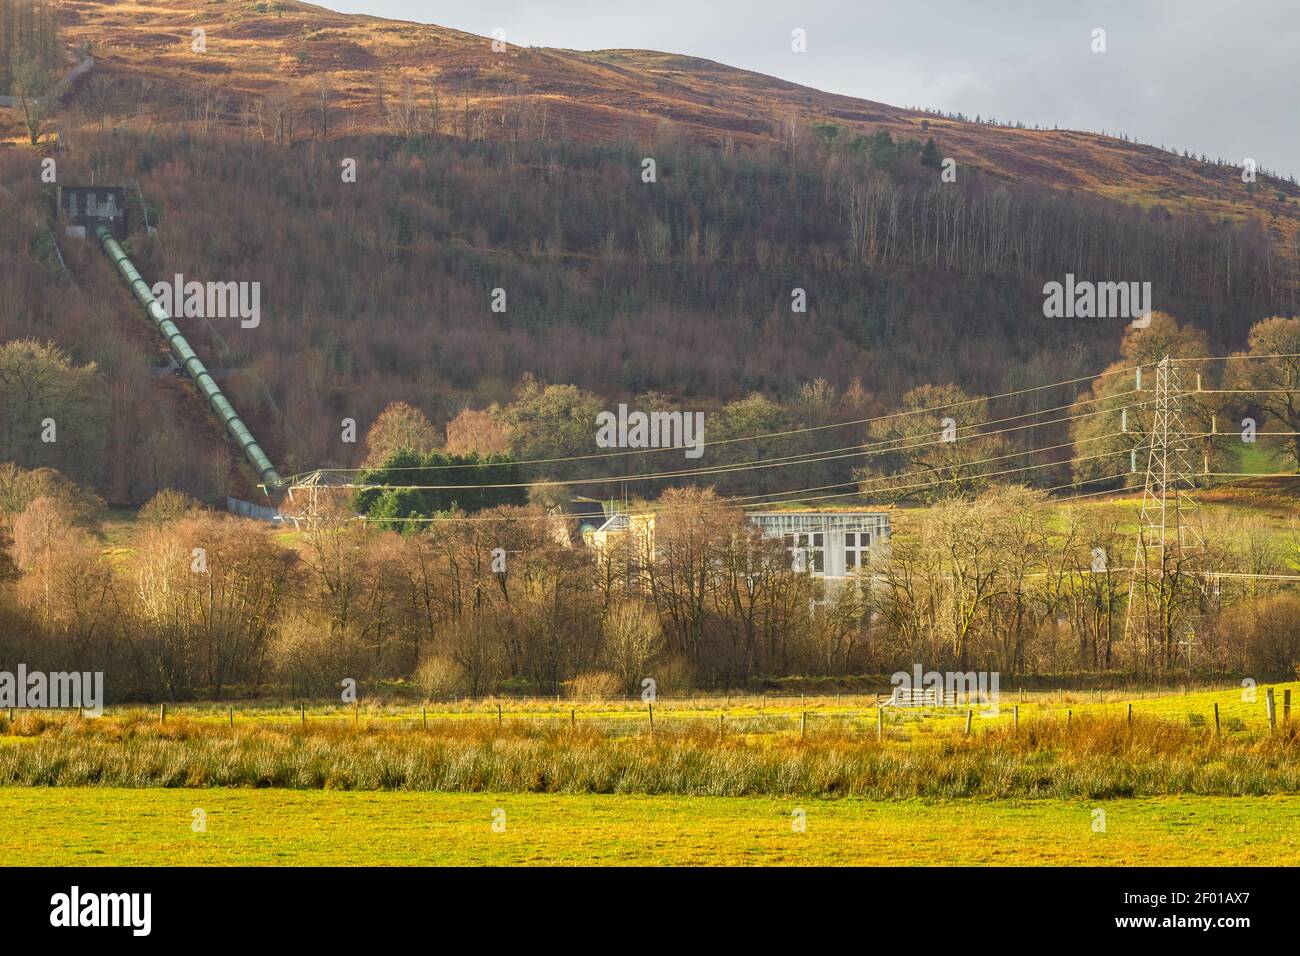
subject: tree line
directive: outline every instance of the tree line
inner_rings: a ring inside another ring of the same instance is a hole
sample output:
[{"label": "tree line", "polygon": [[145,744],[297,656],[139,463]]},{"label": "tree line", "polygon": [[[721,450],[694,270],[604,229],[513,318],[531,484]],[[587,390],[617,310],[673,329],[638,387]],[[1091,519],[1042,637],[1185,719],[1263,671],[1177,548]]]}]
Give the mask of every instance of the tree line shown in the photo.
[{"label": "tree line", "polygon": [[[100,503],[54,471],[0,467],[0,668],[103,670],[113,700],[177,700],[240,695],[332,697],[349,677],[374,693],[401,687],[430,696],[503,693],[631,694],[649,676],[663,693],[691,688],[755,687],[794,676],[884,675],[913,668],[998,671],[1004,678],[1095,675],[1153,680],[1192,676],[1290,677],[1300,662],[1300,600],[1285,583],[1247,576],[1211,580],[1194,569],[1262,576],[1292,567],[1300,555],[1300,529],[1221,513],[1203,515],[1205,538],[1215,543],[1162,596],[1167,620],[1145,622],[1125,640],[1124,622],[1132,544],[1131,511],[1114,505],[1062,506],[1023,486],[1001,485],[894,515],[894,535],[850,578],[833,585],[797,567],[784,540],[768,537],[711,489],[669,489],[658,499],[653,540],[630,533],[599,549],[575,543],[574,527],[537,506],[502,505],[398,533],[357,518],[346,502],[327,502],[288,540],[270,526],[206,512],[180,493],[163,492],[142,510],[127,547],[105,548],[99,536]],[[1194,657],[1179,647],[1191,628],[1197,639]]]}]

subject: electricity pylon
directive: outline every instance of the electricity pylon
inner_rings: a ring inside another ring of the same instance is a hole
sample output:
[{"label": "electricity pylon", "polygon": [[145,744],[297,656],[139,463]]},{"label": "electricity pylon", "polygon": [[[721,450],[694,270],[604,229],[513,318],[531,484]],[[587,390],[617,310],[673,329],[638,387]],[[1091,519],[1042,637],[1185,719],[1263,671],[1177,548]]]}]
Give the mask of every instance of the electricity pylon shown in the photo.
[{"label": "electricity pylon", "polygon": [[286,499],[282,504],[280,510],[283,520],[292,522],[297,529],[304,522],[309,526],[317,520],[330,502],[338,499],[339,493],[350,487],[350,479],[335,471],[317,470],[305,474],[293,476],[286,480]]},{"label": "electricity pylon", "polygon": [[[1195,521],[1197,505],[1189,493],[1195,486],[1189,437],[1184,424],[1182,404],[1182,369],[1166,355],[1155,367],[1155,381],[1149,406],[1153,411],[1143,497],[1125,620],[1124,643],[1141,635],[1144,649],[1151,652],[1153,633],[1159,637],[1166,667],[1173,648],[1185,635],[1173,632],[1180,622],[1191,632],[1198,612],[1185,613],[1180,620],[1178,605],[1182,581],[1198,589],[1203,583],[1204,540]],[[1135,606],[1140,603],[1140,620],[1135,620]]]}]

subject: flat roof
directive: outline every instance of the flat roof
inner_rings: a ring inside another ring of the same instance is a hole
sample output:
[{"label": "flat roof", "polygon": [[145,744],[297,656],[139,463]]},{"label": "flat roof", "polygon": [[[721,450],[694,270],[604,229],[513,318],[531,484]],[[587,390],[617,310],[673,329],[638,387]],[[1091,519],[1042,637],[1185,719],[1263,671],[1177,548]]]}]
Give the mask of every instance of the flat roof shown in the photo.
[{"label": "flat roof", "polygon": [[836,516],[889,516],[891,512],[872,510],[846,510],[790,509],[791,510],[768,511],[749,511],[744,513],[748,516],[754,517],[761,516],[802,516],[813,515]]}]

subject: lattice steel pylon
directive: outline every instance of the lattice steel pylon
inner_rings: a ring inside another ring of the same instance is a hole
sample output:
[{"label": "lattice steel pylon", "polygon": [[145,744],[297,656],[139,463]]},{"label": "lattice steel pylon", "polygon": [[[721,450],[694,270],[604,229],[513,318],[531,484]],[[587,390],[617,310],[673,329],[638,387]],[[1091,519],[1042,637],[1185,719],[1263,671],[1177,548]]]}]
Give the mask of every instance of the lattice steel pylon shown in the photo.
[{"label": "lattice steel pylon", "polygon": [[337,493],[351,487],[350,479],[342,473],[326,469],[319,469],[314,471],[292,476],[285,480],[286,498],[281,504],[280,511],[284,520],[292,522],[296,528],[305,523],[309,525],[317,520],[328,503],[337,497]]},{"label": "lattice steel pylon", "polygon": [[1142,403],[1153,410],[1143,497],[1125,620],[1124,644],[1140,638],[1148,664],[1157,646],[1162,655],[1162,665],[1168,668],[1178,642],[1194,630],[1200,607],[1187,607],[1182,600],[1189,590],[1204,587],[1205,541],[1195,521],[1197,506],[1189,492],[1195,488],[1195,473],[1191,461],[1189,436],[1183,423],[1182,369],[1166,355],[1155,367],[1155,381],[1151,401]]}]

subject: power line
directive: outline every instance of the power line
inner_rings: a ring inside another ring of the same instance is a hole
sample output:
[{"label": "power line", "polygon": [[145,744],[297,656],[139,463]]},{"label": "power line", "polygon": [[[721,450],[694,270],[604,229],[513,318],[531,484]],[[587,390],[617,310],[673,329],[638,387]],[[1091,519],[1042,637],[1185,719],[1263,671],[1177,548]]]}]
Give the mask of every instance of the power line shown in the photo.
[{"label": "power line", "polygon": [[1239,353],[1233,355],[1210,357],[1193,357],[1184,359],[1175,357],[1175,361],[1190,362],[1197,362],[1243,360],[1262,359],[1291,358],[1300,358],[1300,353],[1283,353],[1257,354]]},{"label": "power line", "polygon": [[[607,476],[560,480],[473,484],[359,484],[348,482],[336,484],[331,487],[356,490],[399,490],[442,491],[525,488],[571,485],[608,484],[621,482],[719,475],[793,465],[820,463],[858,457],[890,454],[926,447],[956,443],[956,439],[941,438],[933,441],[897,444],[905,439],[889,439],[874,443],[853,445],[824,452],[809,452],[750,462],[734,463],[703,468],[625,476]],[[1071,422],[1116,411],[1112,408],[1041,422],[1031,423],[967,435],[964,440],[990,437],[1015,431]],[[980,427],[978,423],[967,428]],[[1054,447],[1067,447],[1071,443]],[[1123,396],[1106,396],[1107,399]],[[438,470],[433,465],[429,470]]]},{"label": "power line", "polygon": [[[357,516],[356,520],[373,522],[450,523],[482,522],[491,523],[506,521],[537,520],[550,521],[580,519],[582,515],[552,514],[507,515],[486,517],[456,516],[441,516],[379,517]],[[1114,481],[1118,476],[1103,475],[1079,480],[1039,490],[1045,493],[1074,488],[1102,481]],[[742,507],[765,507],[771,505],[798,504],[803,502],[857,495],[861,492],[848,492],[840,495],[800,498],[758,503]],[[684,510],[694,512],[717,513],[734,509],[737,498],[719,498],[713,508],[699,508],[692,506]],[[1053,499],[1055,505],[1104,494],[1123,494],[1125,489],[1108,488],[1093,492]],[[657,509],[617,512],[628,517],[644,517],[674,513],[675,509],[663,507]],[[938,487],[950,479],[941,479],[913,487]],[[817,489],[800,489],[784,492],[775,492],[770,494],[796,494]],[[1080,461],[1106,457],[1115,452],[1071,460]],[[1008,469],[1000,474],[1012,474],[1029,468]],[[896,517],[905,517],[909,512],[895,512]]]},{"label": "power line", "polygon": [[[835,428],[874,423],[911,415],[931,413],[981,402],[986,402],[1136,371],[1144,366],[1138,365],[988,396],[976,397],[958,402],[902,411],[874,417],[726,439],[721,439],[700,443],[704,447],[775,438]],[[499,462],[466,463],[431,467],[451,469],[458,468],[499,467],[510,465],[551,464],[649,454],[681,450],[671,447],[630,449],[601,453]],[[1300,357],[1300,353],[1273,353],[1261,355],[1242,354],[1222,356],[1186,358],[1180,361],[1198,362],[1267,359]],[[313,474],[350,474],[370,470],[364,468],[324,468],[291,476],[290,480],[303,478]],[[388,470],[426,470],[431,466],[396,466]],[[1039,412],[1028,412],[1006,420],[1072,407],[1067,405]],[[1087,401],[1097,401],[1118,396],[1101,396]]]},{"label": "power line", "polygon": [[1220,477],[1243,478],[1300,478],[1300,472],[1276,473],[1220,472],[1203,472],[1195,477]]},{"label": "power line", "polygon": [[[1118,476],[1104,475],[1089,479],[1085,479],[1041,490],[1045,493],[1100,481],[1113,481]],[[766,502],[761,504],[784,504],[799,503],[833,497],[841,497],[845,495],[831,495],[814,498],[804,498],[773,502]],[[1015,473],[1036,468],[1046,467],[1054,463],[1043,464],[1010,470],[998,473],[990,473],[990,476]],[[1102,453],[1097,455],[1075,459],[1071,461],[1084,461],[1107,457],[1111,454],[1122,454],[1120,453]],[[922,485],[913,487],[937,487],[947,482],[947,479]],[[1106,489],[1089,494],[1104,494],[1115,493],[1115,489]],[[1073,500],[1073,498],[1054,499],[1061,502]],[[846,495],[858,494],[851,492]],[[1078,497],[1088,497],[1083,495]]]},{"label": "power line", "polygon": [[[864,490],[862,486],[870,482],[887,482],[925,474],[921,472],[857,479],[808,488],[731,497],[719,499],[717,510],[737,506],[738,502],[759,498],[775,499],[738,505],[742,508],[756,508],[842,498],[870,496],[874,492],[887,492],[930,489],[960,481],[973,481],[1122,455],[1128,450],[1119,450],[1087,456],[1077,456],[1066,460],[1025,465],[993,472],[984,472],[961,476],[936,477],[928,481],[913,484],[893,485]],[[581,515],[543,514],[539,515],[504,515],[489,517],[454,516],[358,517],[361,521],[422,523],[493,522],[517,520],[575,520]],[[1073,445],[1119,437],[1126,433],[1116,432],[1068,443],[967,462],[943,466],[932,471],[951,471],[999,460],[1055,450]],[[1097,476],[1039,490],[1047,493],[1102,481],[1116,481],[1122,474]],[[1300,477],[1298,473],[1279,473],[1273,474],[1208,472],[1197,477],[1264,477],[1293,478]],[[854,484],[855,490],[834,494],[803,497],[786,497]],[[1123,489],[1104,489],[1100,491],[1056,499],[1060,503],[1101,494],[1121,493]],[[665,513],[663,508],[619,513],[632,516],[642,516]]]},{"label": "power line", "polygon": [[[1047,452],[1121,436],[1124,432],[1116,432],[1057,444],[1036,449],[1032,449],[970,461],[938,466],[924,471],[858,478],[816,487],[800,489],[796,492],[776,492],[734,497],[728,500],[739,500],[777,495],[823,490],[854,484],[860,487],[869,483],[889,482],[908,477],[917,477],[938,471],[971,468],[975,466],[1022,456]],[[937,486],[959,480],[979,480],[986,474],[977,473],[962,477],[936,478],[933,483]],[[1034,467],[1071,464],[1084,458],[1072,458],[1064,461],[1045,463]],[[899,490],[896,486],[891,485],[878,490],[887,491]],[[1025,468],[1012,470],[1029,470]]]},{"label": "power line", "polygon": [[[382,490],[443,490],[534,487],[577,484],[612,483],[623,481],[719,475],[796,464],[812,464],[867,455],[907,452],[912,449],[952,442],[944,440],[906,443],[905,436],[862,445],[853,445],[827,451],[808,452],[750,462],[631,476],[614,476],[580,479],[473,485],[367,485],[341,484],[334,487]],[[1126,432],[1120,432],[1011,454],[940,466],[916,473],[862,478],[795,491],[771,492],[724,499],[727,503],[759,498],[770,498],[854,484],[857,490],[840,494],[803,498],[783,498],[741,507],[756,507],[861,495],[870,491],[862,487],[868,483],[895,482],[913,475],[932,474],[976,467],[989,462],[1044,452],[1092,441],[1118,437]],[[701,447],[769,437],[776,437],[939,411],[1101,378],[1141,369],[1137,367],[1118,369],[1065,381],[942,405],[904,411],[874,418],[771,433],[767,435],[702,443]],[[1123,452],[1113,452],[1003,470],[998,472],[941,477],[913,485],[893,485],[880,490],[897,491],[940,486],[958,480],[975,480],[1106,457]],[[1086,399],[1049,409],[1028,412],[960,427],[968,429],[1047,414],[1054,411],[1126,397],[1148,389],[1132,389],[1125,392]],[[1041,421],[966,435],[964,439],[988,437],[1015,431],[1071,422],[1116,410],[1112,408],[1046,421]],[[631,449],[603,455],[574,456],[554,459],[534,459],[533,463],[552,461],[572,461],[679,449],[665,447],[654,449]],[[1268,355],[1238,355],[1187,359],[1182,361],[1203,361],[1300,357],[1300,353],[1277,353]],[[1201,477],[1298,477],[1290,473],[1265,474],[1259,473],[1211,473],[1206,470]],[[400,470],[437,470],[441,468],[480,467],[484,465],[464,464],[443,466],[401,466]],[[395,521],[403,520],[460,521],[473,519],[452,517],[402,518],[367,519],[368,520]],[[1119,475],[1106,475],[1059,487],[1072,487],[1098,480],[1114,480]],[[1272,391],[1289,393],[1296,390],[1224,390],[1244,394],[1264,394]],[[1183,433],[1184,437],[1216,437],[1222,433],[1215,431],[1204,433]],[[1104,491],[1059,500],[1066,501],[1110,492]],[[1261,432],[1261,436],[1295,434],[1288,432]],[[495,465],[531,463],[527,460],[518,462],[483,463]],[[545,519],[555,517],[549,515],[511,517]],[[361,471],[365,469],[340,469],[336,471]],[[847,454],[832,453],[854,449]],[[1213,393],[1217,390],[1198,390]]]},{"label": "power line", "polygon": [[[849,485],[859,486],[857,490],[834,495],[803,498],[786,498],[774,501],[755,502],[739,507],[762,507],[833,498],[859,496],[871,493],[860,490],[866,482],[890,481],[920,476],[926,472],[914,472],[897,475],[852,480],[814,487],[718,499],[721,507],[735,506],[736,502],[757,498],[796,495]],[[424,522],[449,521],[545,520],[555,518],[576,518],[581,516],[571,515],[519,515],[482,518],[432,516],[390,517],[361,516],[362,520]],[[948,470],[1065,448],[1077,444],[1114,438],[1124,433],[1111,433],[1078,441],[992,457],[972,462],[943,466],[939,470]],[[1055,462],[1048,462],[967,476],[960,480],[974,480],[1103,458],[1125,453],[1121,450]],[[893,485],[879,490],[890,491],[937,487],[954,482],[954,477],[937,477],[928,481],[912,485]],[[1049,491],[1067,488],[1102,480],[1116,480],[1117,475],[1103,475],[1070,483],[1045,490]],[[619,513],[637,516],[659,513],[654,510]]]},{"label": "power line", "polygon": [[[1072,458],[1067,462],[1048,462],[991,472],[987,472],[968,476],[965,480],[978,480],[1012,474],[1048,467],[1052,467],[1124,454],[1124,451],[1102,453],[1095,455]],[[758,503],[762,505],[798,503],[859,495],[863,495],[862,490],[828,495]],[[895,491],[919,489],[941,486],[953,482],[951,477],[913,485],[892,486],[879,490]],[[1099,436],[1099,438],[1115,437],[1113,435]],[[1107,476],[1113,480],[1116,476]]]},{"label": "power line", "polygon": [[[900,475],[860,479],[809,488],[719,499],[714,512],[735,507],[737,502],[758,498],[780,498],[772,501],[753,502],[740,508],[755,508],[868,495],[859,488],[864,482],[887,481],[916,476],[924,473],[907,473]],[[546,514],[542,515],[506,515],[484,518],[445,516],[423,517],[361,518],[370,521],[442,522],[575,519],[582,516]],[[1049,467],[1099,459],[1124,454],[1125,449],[1088,456],[1078,456],[1059,462],[1047,462],[966,476],[961,480],[975,480],[1012,474]],[[935,470],[951,470],[1024,455],[1054,450],[1072,445],[1118,437],[1125,433],[1117,432],[1069,443],[947,466]],[[890,491],[935,488],[958,480],[951,477],[940,477],[927,481],[909,485],[891,486],[875,490]],[[1114,481],[1122,475],[1101,475],[1039,490],[1045,493],[1074,488],[1102,481]],[[1125,489],[1108,488],[1095,491],[1053,499],[1054,503],[1060,504],[1101,495],[1125,493]],[[1300,477],[1298,473],[1279,473],[1275,474],[1214,472],[1202,474],[1198,477]],[[857,490],[837,494],[799,497],[780,497],[844,486],[851,484],[859,486]],[[664,509],[619,512],[632,517],[640,517],[665,513]],[[1127,489],[1129,494],[1135,493],[1135,489]]]},{"label": "power line", "polygon": [[[868,418],[704,442],[699,447],[705,447],[788,436],[836,428],[876,423],[906,416],[932,413],[984,402],[988,402],[1135,371],[1136,367],[1119,369],[1052,383],[918,409],[911,409]],[[456,468],[499,467],[510,465],[565,463],[569,462],[672,451],[681,451],[679,446],[643,449],[631,449],[602,453],[500,462],[468,463],[438,466],[396,466],[390,470],[427,470],[431,468]],[[291,480],[317,474],[349,474],[378,469],[358,468],[324,468],[291,476]],[[1005,420],[1037,414],[1045,412],[1028,412]],[[1101,396],[1087,401],[1096,401],[1117,396]],[[1052,410],[1059,410],[1080,403],[1072,403]]]}]

